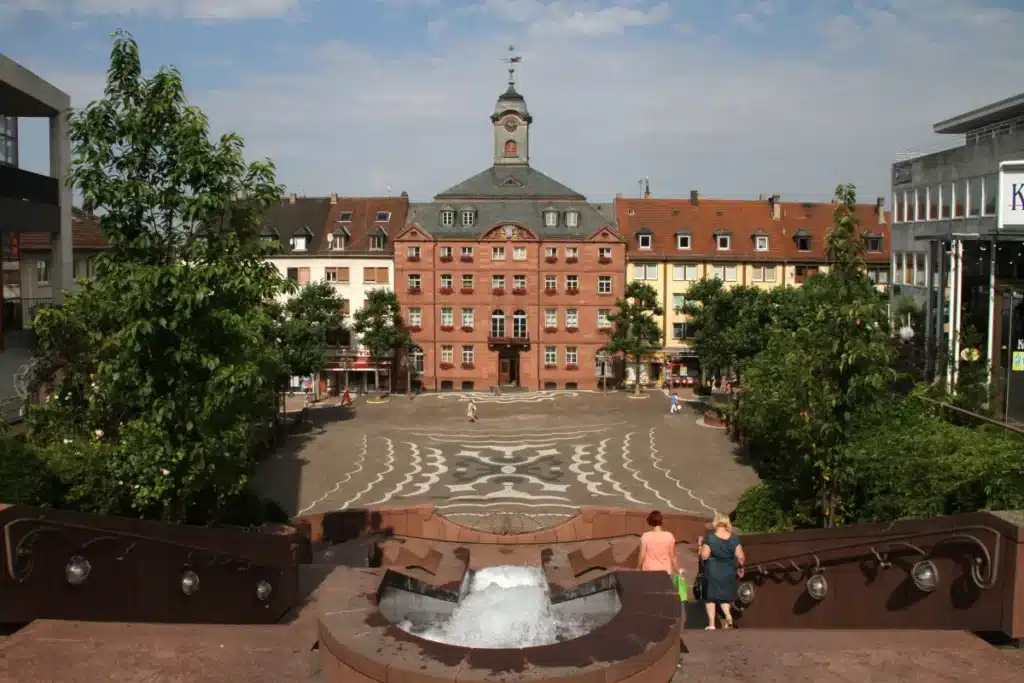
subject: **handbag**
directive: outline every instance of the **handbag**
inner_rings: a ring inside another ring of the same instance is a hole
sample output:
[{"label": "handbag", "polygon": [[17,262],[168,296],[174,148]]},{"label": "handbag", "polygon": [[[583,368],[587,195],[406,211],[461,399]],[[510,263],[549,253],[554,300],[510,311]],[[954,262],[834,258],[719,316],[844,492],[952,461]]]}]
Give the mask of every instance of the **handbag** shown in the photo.
[{"label": "handbag", "polygon": [[704,562],[702,561],[698,563],[698,572],[693,585],[693,593],[696,601],[705,601],[707,593],[707,579],[704,568]]}]

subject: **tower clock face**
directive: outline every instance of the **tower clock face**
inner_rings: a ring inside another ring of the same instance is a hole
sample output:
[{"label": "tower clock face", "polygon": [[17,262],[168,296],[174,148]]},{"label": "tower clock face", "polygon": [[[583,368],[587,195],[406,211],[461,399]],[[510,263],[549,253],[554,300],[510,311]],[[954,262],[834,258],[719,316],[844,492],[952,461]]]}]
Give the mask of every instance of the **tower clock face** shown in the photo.
[{"label": "tower clock face", "polygon": [[504,127],[507,131],[511,133],[516,131],[519,125],[515,118],[509,118],[504,122]]}]

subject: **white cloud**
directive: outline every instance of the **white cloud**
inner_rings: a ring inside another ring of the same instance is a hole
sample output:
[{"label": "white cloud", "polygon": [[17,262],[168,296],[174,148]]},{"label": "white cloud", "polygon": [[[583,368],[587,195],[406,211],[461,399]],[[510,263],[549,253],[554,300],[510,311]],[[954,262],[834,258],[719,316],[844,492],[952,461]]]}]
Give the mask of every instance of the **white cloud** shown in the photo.
[{"label": "white cloud", "polygon": [[234,20],[252,18],[269,18],[283,16],[299,9],[300,0],[3,0],[4,10],[8,12],[21,10],[74,15],[119,15],[134,14],[155,15],[166,18],[181,18],[197,20]]},{"label": "white cloud", "polygon": [[[639,28],[593,40],[555,38],[534,28],[551,19],[556,4],[566,17],[582,12],[572,35],[600,33],[610,2],[486,1],[472,18],[508,13],[505,23],[464,41],[457,38],[464,14],[441,12],[448,23],[443,40],[385,56],[344,42],[321,44],[283,73],[256,74],[216,91],[189,91],[191,101],[205,108],[217,130],[232,129],[244,134],[251,157],[271,156],[277,161],[281,182],[311,194],[367,194],[406,190],[415,198],[426,198],[489,165],[492,151],[489,115],[505,81],[502,45],[513,41],[524,58],[516,77],[535,117],[530,158],[536,167],[597,200],[636,191],[638,178],[649,176],[654,195],[685,196],[694,188],[707,195],[756,197],[760,193],[781,192],[786,199],[825,199],[839,182],[855,182],[864,200],[888,193],[889,165],[906,152],[923,152],[958,143],[958,138],[931,135],[934,122],[1015,93],[1021,86],[1015,67],[1024,57],[1024,12],[986,9],[979,0],[966,0],[925,13],[925,0],[863,0],[837,18],[822,17],[815,25],[797,25],[782,9],[758,15],[769,27],[766,40],[786,30],[797,31],[807,46],[791,42],[786,51],[751,55],[751,49],[737,50],[728,43],[748,40],[749,32],[723,22],[709,38],[699,19],[672,14],[655,34]],[[32,64],[82,101],[99,93],[101,81],[94,75],[76,75]],[[650,14],[651,3],[619,2],[620,9]],[[670,28],[681,20],[695,28],[685,35]]]}]

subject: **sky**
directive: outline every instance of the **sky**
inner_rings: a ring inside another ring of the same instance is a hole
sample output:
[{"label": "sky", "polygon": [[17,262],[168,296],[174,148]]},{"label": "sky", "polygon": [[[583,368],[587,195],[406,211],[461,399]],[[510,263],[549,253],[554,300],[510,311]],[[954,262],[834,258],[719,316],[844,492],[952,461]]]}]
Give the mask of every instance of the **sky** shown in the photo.
[{"label": "sky", "polygon": [[[101,96],[113,30],[126,28],[138,41],[147,73],[170,64],[181,70],[190,102],[205,109],[214,132],[236,131],[245,137],[248,158],[272,157],[287,191],[310,195],[383,195],[404,192],[422,201],[490,165],[492,154],[490,113],[507,80],[505,59],[511,44],[523,58],[515,78],[533,116],[530,164],[596,201],[638,195],[645,177],[655,197],[688,197],[692,189],[707,197],[752,198],[779,192],[784,200],[827,201],[837,183],[855,182],[862,202],[889,195],[890,164],[906,157],[960,144],[962,137],[933,135],[933,123],[1020,92],[1024,45],[1024,0],[496,0],[0,0],[0,51],[70,93],[74,107]],[[46,122],[22,120],[21,166],[40,172],[48,171]]]}]

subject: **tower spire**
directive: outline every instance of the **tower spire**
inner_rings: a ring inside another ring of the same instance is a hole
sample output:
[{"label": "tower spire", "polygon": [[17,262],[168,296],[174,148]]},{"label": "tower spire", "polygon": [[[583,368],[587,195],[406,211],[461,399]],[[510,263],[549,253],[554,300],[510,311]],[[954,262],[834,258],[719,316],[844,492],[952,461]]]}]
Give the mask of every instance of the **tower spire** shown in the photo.
[{"label": "tower spire", "polygon": [[513,44],[508,47],[509,56],[501,60],[508,64],[508,83],[509,89],[514,90],[515,84],[515,75],[516,65],[520,63],[522,60],[521,56],[517,55]]}]

